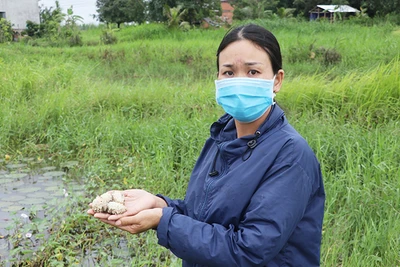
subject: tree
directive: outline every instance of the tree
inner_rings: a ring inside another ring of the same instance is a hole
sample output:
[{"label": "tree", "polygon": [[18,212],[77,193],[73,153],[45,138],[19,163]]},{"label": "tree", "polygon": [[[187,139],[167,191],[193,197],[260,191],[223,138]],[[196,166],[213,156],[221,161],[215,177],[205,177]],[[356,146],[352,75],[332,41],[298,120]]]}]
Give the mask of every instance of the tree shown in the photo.
[{"label": "tree", "polygon": [[248,19],[267,18],[273,16],[273,11],[277,11],[277,6],[279,2],[278,0],[236,0],[234,3],[234,18],[240,20]]},{"label": "tree", "polygon": [[[294,0],[293,3],[293,7],[296,8],[296,12],[294,13],[308,17],[309,15],[309,11],[315,7],[316,5],[320,4],[320,0]],[[327,1],[323,3],[326,4],[330,4],[331,2],[332,1]]]},{"label": "tree", "polygon": [[127,22],[133,22],[140,23],[144,22],[145,18],[145,5],[143,0],[96,0],[96,5],[98,14],[98,17],[101,22],[112,23],[116,23],[119,28],[122,23]]},{"label": "tree", "polygon": [[81,37],[79,28],[77,23],[79,22],[83,23],[83,19],[81,16],[75,15],[73,11],[73,7],[71,6],[68,10],[67,8],[67,13],[65,19],[65,24],[63,28],[64,36],[67,38],[69,38],[69,42],[70,46],[79,46],[83,44]]},{"label": "tree", "polygon": [[164,8],[165,6],[172,7],[177,7],[178,5],[177,1],[175,0],[149,0],[147,3],[147,20],[151,21],[162,22],[166,21],[169,19],[165,16],[164,12]]},{"label": "tree", "polygon": [[389,14],[396,14],[400,13],[400,1],[398,0],[388,0],[384,1],[378,0],[365,0],[363,6],[367,8],[368,10],[368,15],[372,16],[377,15],[383,16]]},{"label": "tree", "polygon": [[53,10],[53,7],[46,8],[42,7],[40,11],[40,23],[41,35],[48,36],[46,37],[57,39],[58,37],[61,33],[61,22],[64,21],[66,14],[63,13],[58,1],[55,1],[56,6]]},{"label": "tree", "polygon": [[213,18],[217,15],[220,14],[221,9],[221,5],[220,0],[183,0],[180,2],[184,8],[188,10],[185,20],[191,22],[191,24],[194,24],[201,21],[203,19],[208,17]]},{"label": "tree", "polygon": [[183,11],[181,6],[180,6],[172,8],[166,5],[164,8],[164,17],[165,15],[168,19],[168,27],[172,28],[176,28],[180,26],[181,22],[183,22],[183,19],[184,17],[187,13],[187,9],[183,9]]}]

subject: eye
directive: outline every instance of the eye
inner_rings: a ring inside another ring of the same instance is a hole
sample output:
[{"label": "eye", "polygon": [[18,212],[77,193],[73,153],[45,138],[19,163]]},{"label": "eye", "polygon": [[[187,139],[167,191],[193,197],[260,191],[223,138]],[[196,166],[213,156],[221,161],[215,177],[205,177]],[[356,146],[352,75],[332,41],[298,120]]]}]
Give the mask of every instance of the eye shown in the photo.
[{"label": "eye", "polygon": [[258,71],[256,70],[250,70],[249,73],[251,75],[255,75],[261,72]]},{"label": "eye", "polygon": [[229,76],[233,76],[234,75],[233,71],[226,71],[222,73],[224,74],[222,75]]}]

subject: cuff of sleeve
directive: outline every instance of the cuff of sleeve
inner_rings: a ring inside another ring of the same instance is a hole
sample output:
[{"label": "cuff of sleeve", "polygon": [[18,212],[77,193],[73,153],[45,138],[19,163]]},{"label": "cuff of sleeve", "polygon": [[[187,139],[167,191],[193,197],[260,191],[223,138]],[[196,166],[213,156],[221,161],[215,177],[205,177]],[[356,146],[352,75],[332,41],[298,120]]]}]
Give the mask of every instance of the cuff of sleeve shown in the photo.
[{"label": "cuff of sleeve", "polygon": [[157,232],[158,244],[167,248],[168,248],[168,230],[171,219],[173,215],[173,208],[169,207],[166,207],[162,209],[162,216],[159,223],[157,228]]},{"label": "cuff of sleeve", "polygon": [[156,196],[163,199],[167,204],[170,208],[171,205],[170,204],[172,201],[173,200],[168,197],[160,194],[157,194]]}]

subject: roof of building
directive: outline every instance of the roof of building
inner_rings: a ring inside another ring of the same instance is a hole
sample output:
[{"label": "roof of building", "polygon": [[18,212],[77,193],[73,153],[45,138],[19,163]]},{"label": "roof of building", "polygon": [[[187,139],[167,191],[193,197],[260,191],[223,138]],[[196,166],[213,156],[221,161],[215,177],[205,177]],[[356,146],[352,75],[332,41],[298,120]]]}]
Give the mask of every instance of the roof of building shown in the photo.
[{"label": "roof of building", "polygon": [[[317,5],[317,7],[323,9],[324,11],[333,12],[347,13],[348,12],[360,12],[360,11],[354,8],[347,5]],[[314,9],[309,12],[311,12],[315,9],[314,7]]]}]

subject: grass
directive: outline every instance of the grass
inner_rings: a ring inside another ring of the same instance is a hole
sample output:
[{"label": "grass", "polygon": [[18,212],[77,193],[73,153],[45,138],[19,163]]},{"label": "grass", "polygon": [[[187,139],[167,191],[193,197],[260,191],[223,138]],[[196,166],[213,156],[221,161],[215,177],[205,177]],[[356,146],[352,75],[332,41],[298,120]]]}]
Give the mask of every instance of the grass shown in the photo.
[{"label": "grass", "polygon": [[[137,26],[126,27],[114,32],[119,42],[112,45],[99,44],[102,28],[91,28],[81,32],[85,45],[81,47],[48,47],[43,40],[40,47],[21,43],[1,44],[0,52],[0,155],[11,155],[11,160],[16,161],[23,156],[50,158],[60,162],[70,159],[80,160],[80,167],[75,176],[67,179],[77,179],[86,186],[86,196],[73,198],[65,207],[65,213],[56,215],[50,223],[54,229],[37,254],[21,245],[14,248],[15,261],[22,266],[78,266],[92,261],[102,265],[128,263],[132,266],[179,266],[180,261],[159,245],[154,232],[133,236],[100,224],[85,214],[86,206],[95,195],[109,189],[144,188],[152,192],[182,198],[194,163],[205,140],[208,136],[210,124],[222,114],[222,109],[216,105],[213,81],[216,77],[215,52],[226,29],[208,30],[168,31],[161,24]],[[322,249],[322,266],[400,266],[400,235],[399,164],[400,130],[399,124],[400,104],[400,37],[396,28],[388,24],[369,26],[347,23],[332,24],[278,20],[258,22],[275,33],[282,47],[286,80],[277,100],[284,108],[291,123],[310,143],[321,163],[327,196]],[[340,56],[340,61],[328,62],[323,56],[312,58],[311,53],[322,47],[336,51]],[[14,228],[12,238],[16,241],[21,231]],[[112,249],[111,256],[105,252],[104,247]]]}]

